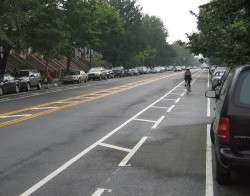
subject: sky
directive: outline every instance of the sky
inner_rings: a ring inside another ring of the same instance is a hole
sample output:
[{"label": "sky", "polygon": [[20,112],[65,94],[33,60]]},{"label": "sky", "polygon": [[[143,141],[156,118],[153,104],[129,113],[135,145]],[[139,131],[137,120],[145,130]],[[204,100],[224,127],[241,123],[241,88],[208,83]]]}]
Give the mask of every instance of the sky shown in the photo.
[{"label": "sky", "polygon": [[197,31],[197,21],[194,16],[190,14],[190,10],[197,14],[199,13],[198,6],[206,3],[210,0],[137,0],[137,4],[138,4],[143,8],[142,12],[150,15],[151,16],[156,16],[160,18],[163,22],[166,29],[168,30],[169,36],[167,40],[170,44],[177,40],[188,41],[185,34],[186,33],[190,34]]}]

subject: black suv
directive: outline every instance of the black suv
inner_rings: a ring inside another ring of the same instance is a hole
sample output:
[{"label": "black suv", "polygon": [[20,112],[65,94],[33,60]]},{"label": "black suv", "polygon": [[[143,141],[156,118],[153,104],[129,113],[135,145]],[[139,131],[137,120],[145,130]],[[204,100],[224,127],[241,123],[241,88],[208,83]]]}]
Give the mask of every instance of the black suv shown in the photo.
[{"label": "black suv", "polygon": [[219,184],[225,184],[230,182],[231,170],[233,169],[246,168],[250,168],[250,64],[245,66],[241,66],[233,69],[229,72],[219,88],[219,92],[211,91],[206,91],[206,97],[212,98],[216,98],[215,109],[215,117],[211,126],[211,139],[214,146],[216,162],[216,179]]},{"label": "black suv", "polygon": [[16,74],[16,79],[20,81],[20,89],[23,90],[29,91],[31,87],[37,87],[37,88],[39,91],[42,87],[42,81],[40,73],[36,70],[19,70]]},{"label": "black suv", "polygon": [[126,76],[125,75],[125,72],[123,67],[121,65],[120,67],[116,67],[112,68],[113,73],[114,71],[114,76],[117,77],[117,76],[122,77]]}]

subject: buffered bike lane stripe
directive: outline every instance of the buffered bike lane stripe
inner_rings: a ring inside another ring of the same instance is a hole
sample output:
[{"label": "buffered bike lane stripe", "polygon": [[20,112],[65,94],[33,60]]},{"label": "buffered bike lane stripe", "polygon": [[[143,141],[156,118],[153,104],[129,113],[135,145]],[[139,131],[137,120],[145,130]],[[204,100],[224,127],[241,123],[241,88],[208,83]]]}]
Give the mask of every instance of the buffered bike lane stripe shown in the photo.
[{"label": "buffered bike lane stripe", "polygon": [[[103,94],[98,95],[97,93],[103,92],[103,90],[94,93],[82,95],[65,99],[59,100],[52,102],[34,106],[18,110],[0,114],[0,116],[9,116],[14,114],[18,114],[32,110],[35,110],[32,108],[42,108],[50,106],[58,103],[59,102],[63,103],[61,102],[69,103],[55,108],[53,107],[45,111],[35,113],[30,116],[21,117],[16,119],[11,120],[0,123],[0,128],[24,121],[41,116],[54,112],[71,107],[78,105],[108,96],[114,94],[140,86],[146,84],[166,78],[177,75],[179,74],[172,74],[170,75],[164,76],[154,79],[149,79],[133,83],[131,83],[128,85],[124,85],[108,89],[106,89],[111,91],[109,93]],[[72,100],[81,99],[85,98],[85,100],[81,100],[73,103]],[[89,95],[97,95],[90,98]],[[122,87],[127,87],[125,88],[120,88]],[[130,85],[133,84],[135,85]]]}]

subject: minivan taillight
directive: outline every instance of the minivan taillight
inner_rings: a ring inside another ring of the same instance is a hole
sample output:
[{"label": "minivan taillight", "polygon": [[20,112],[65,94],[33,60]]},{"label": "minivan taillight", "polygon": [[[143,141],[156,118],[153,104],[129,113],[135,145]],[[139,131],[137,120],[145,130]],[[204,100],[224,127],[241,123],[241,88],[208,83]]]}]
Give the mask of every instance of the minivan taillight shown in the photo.
[{"label": "minivan taillight", "polygon": [[227,118],[221,118],[219,123],[218,132],[218,136],[220,141],[223,142],[229,142],[230,140],[230,120]]}]

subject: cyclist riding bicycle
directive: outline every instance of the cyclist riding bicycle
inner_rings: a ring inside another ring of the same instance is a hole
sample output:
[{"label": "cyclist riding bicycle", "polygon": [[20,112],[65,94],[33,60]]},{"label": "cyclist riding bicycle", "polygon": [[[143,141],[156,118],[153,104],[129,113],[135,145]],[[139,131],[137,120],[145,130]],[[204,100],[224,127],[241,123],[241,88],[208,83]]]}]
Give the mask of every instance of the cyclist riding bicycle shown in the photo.
[{"label": "cyclist riding bicycle", "polygon": [[186,85],[188,85],[190,93],[191,91],[191,85],[192,75],[189,69],[186,69],[184,76],[184,79],[186,83],[185,83],[186,88],[187,86]]}]

